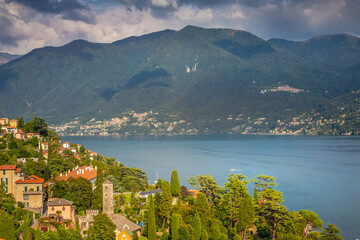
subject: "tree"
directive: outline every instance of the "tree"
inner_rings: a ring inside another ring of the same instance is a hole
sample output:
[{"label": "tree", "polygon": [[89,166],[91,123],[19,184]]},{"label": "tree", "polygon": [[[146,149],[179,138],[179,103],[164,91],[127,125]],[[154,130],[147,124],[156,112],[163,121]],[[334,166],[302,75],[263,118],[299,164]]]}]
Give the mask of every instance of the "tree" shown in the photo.
[{"label": "tree", "polygon": [[163,184],[162,192],[159,207],[159,213],[161,217],[163,222],[162,225],[162,229],[164,229],[165,225],[165,221],[170,218],[172,203],[173,199],[172,198],[170,186],[168,182],[169,181],[164,181]]},{"label": "tree", "polygon": [[210,206],[204,193],[198,193],[195,202],[195,209],[200,217],[202,226],[207,226],[211,215],[211,211]]},{"label": "tree", "polygon": [[177,170],[173,170],[172,172],[171,179],[171,191],[172,195],[178,197],[180,194],[180,189],[181,191],[180,184],[180,183]]},{"label": "tree", "polygon": [[156,187],[157,189],[161,189],[162,187],[163,182],[162,179],[159,178],[156,183]]},{"label": "tree", "polygon": [[21,117],[19,117],[18,120],[18,129],[22,129],[24,125],[24,119]]},{"label": "tree", "polygon": [[257,202],[258,202],[258,194],[257,185],[255,185],[254,190],[254,201]]},{"label": "tree", "polygon": [[147,214],[147,218],[148,234],[148,239],[151,240],[156,240],[156,222],[155,218],[154,201],[152,195],[150,195],[149,198],[149,209]]},{"label": "tree", "polygon": [[201,234],[202,233],[201,230],[201,221],[198,213],[196,213],[192,220],[191,225],[193,229],[193,231],[192,240],[200,240]]},{"label": "tree", "polygon": [[205,174],[207,175],[201,176],[199,175],[195,177],[191,177],[187,179],[189,183],[192,187],[199,187],[200,192],[204,193],[209,201],[210,205],[214,205],[221,197],[221,193],[222,191],[220,187],[219,187],[215,178],[210,175]]},{"label": "tree", "polygon": [[105,180],[103,172],[101,168],[98,168],[97,171],[97,177],[95,183],[95,187],[96,187],[93,194],[92,207],[93,209],[97,209],[101,210],[102,208],[103,198],[102,185]]},{"label": "tree", "polygon": [[306,221],[306,225],[305,225],[303,237],[306,238],[307,238],[308,234],[314,227],[321,228],[323,224],[322,220],[321,220],[315,212],[308,210],[300,210],[299,212],[303,217]]},{"label": "tree", "polygon": [[246,180],[245,181],[246,177],[241,174],[235,174],[237,175],[230,174],[225,185],[226,194],[225,195],[225,200],[229,206],[228,211],[229,209],[229,215],[231,227],[236,227],[238,233],[241,233],[242,239],[246,239],[246,230],[254,221],[255,216],[255,212],[252,198],[247,191],[246,184],[250,181]]},{"label": "tree", "polygon": [[116,238],[115,232],[116,226],[106,214],[100,213],[94,217],[94,221],[92,225],[89,227],[88,234],[88,239],[91,240],[112,240]]},{"label": "tree", "polygon": [[262,199],[264,199],[262,203],[261,204],[260,214],[265,217],[265,219],[271,228],[272,232],[272,239],[275,240],[276,235],[279,223],[288,220],[289,216],[289,212],[287,210],[285,206],[284,206],[280,204],[284,201],[282,197],[282,193],[277,191],[278,190],[270,189],[265,189],[260,195]]},{"label": "tree", "polygon": [[172,214],[171,223],[171,239],[174,240],[178,240],[179,238],[179,229],[181,221],[181,215],[176,213],[174,213]]},{"label": "tree", "polygon": [[209,239],[208,234],[205,228],[204,230],[203,228],[201,236],[201,240],[208,240]]},{"label": "tree", "polygon": [[340,240],[344,239],[340,236],[340,232],[341,232],[335,225],[331,224],[327,224],[328,227],[324,229],[322,233],[321,234],[321,240]]},{"label": "tree", "polygon": [[0,238],[1,238],[9,240],[14,240],[16,239],[15,234],[15,230],[14,223],[12,219],[8,213],[4,212],[0,212]]},{"label": "tree", "polygon": [[255,181],[255,185],[261,187],[263,192],[265,189],[270,187],[271,186],[277,186],[277,183],[275,183],[276,178],[272,176],[262,175],[258,175],[254,181]]}]

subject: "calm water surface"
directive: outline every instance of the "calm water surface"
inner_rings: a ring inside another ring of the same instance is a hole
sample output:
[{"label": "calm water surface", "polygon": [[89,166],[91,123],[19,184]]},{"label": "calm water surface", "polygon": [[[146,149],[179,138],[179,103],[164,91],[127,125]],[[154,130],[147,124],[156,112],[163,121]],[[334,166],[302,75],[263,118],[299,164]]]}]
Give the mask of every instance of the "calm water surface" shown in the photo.
[{"label": "calm water surface", "polygon": [[[187,178],[193,176],[207,174],[213,175],[221,186],[226,180],[227,176],[231,173],[241,173],[251,178],[261,174],[276,176],[278,185],[278,190],[282,192],[287,207],[291,210],[309,209],[318,213],[324,224],[331,223],[339,227],[345,240],[360,239],[360,137],[314,137],[282,136],[205,136],[157,137],[153,136],[135,137],[94,137],[63,137],[62,140],[80,144],[105,156],[113,157],[127,166],[140,168],[147,172],[150,182],[156,181],[156,175],[169,181],[172,169],[178,169],[181,184],[188,186]],[[253,184],[249,183],[249,192],[253,194]],[[231,172],[230,169],[235,169],[239,172]]]}]

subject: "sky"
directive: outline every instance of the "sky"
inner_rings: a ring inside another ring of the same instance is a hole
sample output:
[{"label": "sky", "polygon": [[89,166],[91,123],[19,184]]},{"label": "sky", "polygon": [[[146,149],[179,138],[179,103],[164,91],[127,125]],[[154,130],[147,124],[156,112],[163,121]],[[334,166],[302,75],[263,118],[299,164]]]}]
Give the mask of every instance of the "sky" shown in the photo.
[{"label": "sky", "polygon": [[93,42],[108,43],[131,36],[137,36],[166,29],[179,30],[188,25],[210,28],[228,28],[247,31],[265,39],[276,38],[282,38],[290,40],[306,40],[318,35],[344,33],[360,36],[360,0],[0,0],[0,51],[15,54],[25,54],[36,48],[47,46],[60,46],[77,39],[83,39]]}]

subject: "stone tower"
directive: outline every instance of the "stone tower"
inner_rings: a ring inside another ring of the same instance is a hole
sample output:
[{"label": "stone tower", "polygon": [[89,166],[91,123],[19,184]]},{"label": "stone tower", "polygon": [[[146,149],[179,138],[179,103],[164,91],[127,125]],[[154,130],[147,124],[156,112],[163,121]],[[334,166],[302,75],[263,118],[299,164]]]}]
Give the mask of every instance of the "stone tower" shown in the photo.
[{"label": "stone tower", "polygon": [[103,213],[107,214],[110,218],[114,213],[114,209],[113,192],[113,184],[111,181],[107,180],[102,184],[103,192]]}]

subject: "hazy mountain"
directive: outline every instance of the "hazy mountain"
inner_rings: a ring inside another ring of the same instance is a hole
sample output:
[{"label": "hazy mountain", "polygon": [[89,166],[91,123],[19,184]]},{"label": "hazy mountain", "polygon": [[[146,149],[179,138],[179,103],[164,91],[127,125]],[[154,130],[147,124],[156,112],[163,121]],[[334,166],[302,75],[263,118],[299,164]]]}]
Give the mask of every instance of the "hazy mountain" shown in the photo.
[{"label": "hazy mountain", "polygon": [[127,110],[145,111],[150,109],[171,113],[176,113],[195,122],[206,121],[230,114],[265,117],[271,121],[287,118],[329,106],[343,95],[360,88],[360,39],[346,34],[321,36],[306,41],[298,42],[276,39],[266,41],[248,32],[228,29],[206,29],[192,26],[188,26],[179,31],[166,30],[138,37],[131,37],[109,44],[100,44],[77,40],[61,47],[48,47],[37,49],[18,59],[0,66],[0,115],[7,116],[42,117],[53,123],[64,122],[79,117],[82,121],[94,117],[101,119],[117,116]]},{"label": "hazy mountain", "polygon": [[22,56],[21,55],[17,55],[5,53],[0,52],[0,65],[3,64],[7,63],[8,62],[18,58]]}]

